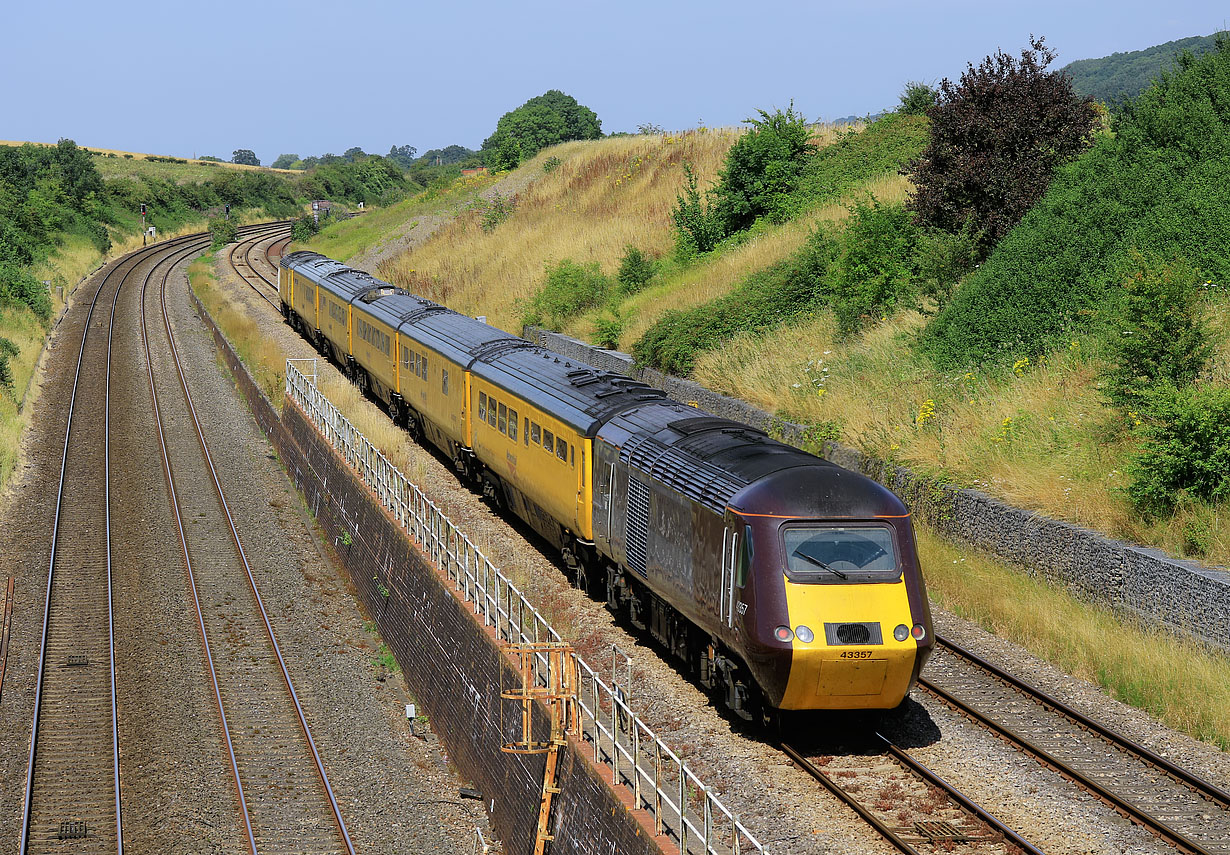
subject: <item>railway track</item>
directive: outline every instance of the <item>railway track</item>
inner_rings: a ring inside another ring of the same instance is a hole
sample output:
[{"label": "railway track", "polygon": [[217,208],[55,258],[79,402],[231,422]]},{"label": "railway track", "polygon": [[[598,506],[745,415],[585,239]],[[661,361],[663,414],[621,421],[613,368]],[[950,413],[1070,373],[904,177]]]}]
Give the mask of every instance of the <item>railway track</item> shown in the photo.
[{"label": "railway track", "polygon": [[[354,851],[302,708],[277,643],[209,451],[180,360],[166,306],[165,287],[170,273],[186,253],[170,256],[141,284],[141,328],[162,458],[201,637],[249,852],[326,853]],[[267,232],[244,243],[254,245],[270,237]]]},{"label": "railway track", "polygon": [[1146,828],[1181,851],[1203,855],[1230,854],[1230,794],[1079,712],[1058,700],[946,639],[939,638],[935,655],[919,685],[932,695],[1102,799],[1126,817]]},{"label": "railway track", "polygon": [[51,851],[67,839],[87,841],[78,851],[123,853],[117,723],[110,522],[110,466],[109,443],[111,348],[117,299],[125,277],[159,252],[190,243],[193,238],[182,238],[136,252],[118,262],[103,276],[91,300],[77,358],[61,457],[48,569],[33,717],[18,853]]},{"label": "railway track", "polygon": [[[251,251],[265,240],[269,239],[270,235],[259,235],[244,239],[230,245],[226,255],[228,263],[237,276],[243,281],[265,301],[280,311],[280,303],[273,298],[277,293],[277,282],[264,274],[251,262]],[[265,248],[265,263],[270,264],[268,257],[269,246]],[[282,235],[276,235],[273,240],[279,241],[283,240]],[[239,260],[235,258],[239,250]],[[289,242],[289,236],[284,241]]]},{"label": "railway track", "polygon": [[856,751],[837,754],[816,754],[783,742],[780,747],[790,759],[873,827],[886,842],[905,855],[920,855],[920,849],[951,851],[958,844],[963,852],[993,855],[1042,855],[1044,853],[981,806],[877,732],[870,743]]}]

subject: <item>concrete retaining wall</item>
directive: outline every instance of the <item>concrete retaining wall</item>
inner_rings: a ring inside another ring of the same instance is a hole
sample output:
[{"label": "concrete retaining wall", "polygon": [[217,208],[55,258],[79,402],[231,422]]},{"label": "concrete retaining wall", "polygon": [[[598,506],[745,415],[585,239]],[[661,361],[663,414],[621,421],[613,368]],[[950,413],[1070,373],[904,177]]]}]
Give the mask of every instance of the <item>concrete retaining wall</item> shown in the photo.
[{"label": "concrete retaining wall", "polygon": [[[500,714],[499,687],[517,685],[520,679],[492,633],[455,594],[438,570],[413,547],[407,536],[292,402],[287,402],[280,418],[199,303],[197,304],[258,423],[280,455],[283,464],[330,541],[349,533],[351,545],[340,547],[339,555],[361,602],[404,671],[410,689],[426,712],[454,764],[483,794],[491,813],[491,821],[507,852],[519,854],[533,851],[546,756],[502,753],[499,746],[516,738],[519,717],[504,726]],[[610,787],[610,771],[593,765],[583,748],[572,740],[560,755],[554,813],[552,852],[574,855],[661,855],[663,840],[654,837],[652,821],[644,811],[633,811],[626,789]],[[546,739],[550,733],[546,716],[539,707],[534,726],[536,739]]]},{"label": "concrete retaining wall", "polygon": [[[1107,605],[1146,624],[1160,627],[1230,652],[1230,573],[1168,556],[1159,550],[1125,543],[1095,532],[1007,505],[977,490],[951,487],[837,443],[824,443],[823,456],[844,467],[861,472],[893,489],[910,507],[944,535],[990,553],[1027,571],[1063,586],[1080,598]],[[805,426],[783,421],[743,401],[720,395],[694,382],[649,369],[635,369],[628,354],[599,349],[558,333],[532,328],[526,331],[540,343],[562,356],[603,369],[628,374],[663,390],[678,401],[693,402],[709,412],[763,429],[798,447],[807,447]]]}]

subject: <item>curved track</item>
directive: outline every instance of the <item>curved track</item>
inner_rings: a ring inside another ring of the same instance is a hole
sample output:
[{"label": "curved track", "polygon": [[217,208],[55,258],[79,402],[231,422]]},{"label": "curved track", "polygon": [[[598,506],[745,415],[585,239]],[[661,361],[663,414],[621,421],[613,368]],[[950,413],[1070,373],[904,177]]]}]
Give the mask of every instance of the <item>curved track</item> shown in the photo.
[{"label": "curved track", "polygon": [[[246,565],[235,524],[230,520],[178,362],[165,303],[165,280],[175,265],[209,247],[207,235],[188,235],[138,250],[115,263],[103,274],[89,304],[79,346],[60,463],[18,854],[59,851],[67,846],[80,853],[124,853],[119,749],[120,711],[117,707],[111,533],[111,405],[112,350],[118,301],[123,287],[141,285],[142,305],[151,282],[159,287],[163,339],[152,352],[143,310],[141,324],[159,429],[176,450],[163,458],[166,475],[179,490],[175,511],[181,511],[183,472],[192,466],[185,441],[190,440],[212,483],[203,489],[198,481],[187,488],[191,502],[225,515],[224,544],[237,559],[219,562],[212,552],[207,565]],[[354,852],[250,573],[243,566],[254,614],[240,634],[232,615],[226,615],[230,656],[220,664],[210,661],[221,718],[246,703],[249,708],[232,766],[250,852],[268,852]],[[285,223],[243,228],[244,237],[260,241],[285,235]],[[194,417],[188,435],[179,423],[180,448],[175,446],[175,432],[164,430],[168,409],[181,421]],[[235,578],[211,581],[215,601],[223,584],[229,601],[240,582]],[[173,379],[155,385],[155,365],[175,362]],[[269,645],[264,669],[251,667],[256,642]],[[199,622],[204,636],[210,598],[202,596],[193,579],[194,593],[203,609]],[[180,414],[166,400],[173,381]],[[246,799],[240,781],[243,772],[255,799]],[[186,553],[194,539],[180,530]]]},{"label": "curved track", "polygon": [[[208,449],[181,363],[165,300],[165,287],[170,272],[188,253],[169,257],[142,283],[142,333],[163,464],[220,723],[249,852],[354,853],[351,841],[266,613]],[[147,315],[162,316],[157,333],[147,326]],[[147,292],[156,280],[157,298],[147,300]],[[247,589],[251,597],[236,597],[236,591]],[[267,239],[268,232],[256,235],[255,241]]]}]

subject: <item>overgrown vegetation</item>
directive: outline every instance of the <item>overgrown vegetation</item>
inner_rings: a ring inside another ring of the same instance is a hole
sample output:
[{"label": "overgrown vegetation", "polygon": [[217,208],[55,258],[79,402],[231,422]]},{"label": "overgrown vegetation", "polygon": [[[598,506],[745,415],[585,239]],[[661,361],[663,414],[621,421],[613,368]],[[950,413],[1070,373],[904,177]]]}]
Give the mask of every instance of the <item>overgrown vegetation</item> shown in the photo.
[{"label": "overgrown vegetation", "polygon": [[1034,357],[1085,330],[1096,329],[1127,270],[1133,249],[1165,259],[1185,259],[1202,277],[1220,282],[1230,281],[1230,182],[1225,181],[1225,164],[1230,156],[1230,42],[1220,39],[1217,49],[1199,58],[1181,57],[1176,72],[1167,74],[1112,121],[1112,134],[1100,135],[1091,152],[1061,169],[1044,197],[998,245],[988,259],[927,328],[922,345],[941,368],[972,366],[1011,354]]},{"label": "overgrown vegetation", "polygon": [[1199,56],[1216,48],[1217,33],[1206,36],[1195,36],[1166,43],[1142,50],[1126,52],[1117,52],[1105,57],[1077,60],[1061,69],[1071,77],[1074,89],[1077,93],[1114,106],[1120,106],[1142,94],[1162,72],[1172,71],[1177,57],[1185,53]]},{"label": "overgrown vegetation", "polygon": [[211,235],[211,250],[215,251],[228,244],[237,241],[237,225],[229,220],[219,218],[208,221],[208,230]]},{"label": "overgrown vegetation", "polygon": [[581,265],[569,259],[563,259],[558,264],[547,267],[544,284],[529,303],[524,319],[525,324],[559,328],[569,319],[584,309],[602,304],[606,300],[611,289],[611,280],[603,274],[597,262]]}]

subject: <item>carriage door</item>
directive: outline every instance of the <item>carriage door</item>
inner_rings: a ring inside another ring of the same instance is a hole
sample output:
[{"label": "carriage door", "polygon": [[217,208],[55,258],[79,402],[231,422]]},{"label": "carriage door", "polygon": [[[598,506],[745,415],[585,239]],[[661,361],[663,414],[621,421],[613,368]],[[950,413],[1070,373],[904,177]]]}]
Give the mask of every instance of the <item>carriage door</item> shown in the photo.
[{"label": "carriage door", "polygon": [[739,528],[728,525],[723,530],[719,611],[721,622],[728,627],[733,627],[735,607],[735,577],[739,554]]}]

